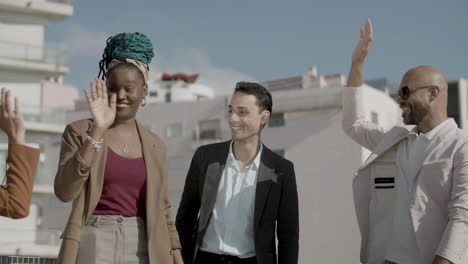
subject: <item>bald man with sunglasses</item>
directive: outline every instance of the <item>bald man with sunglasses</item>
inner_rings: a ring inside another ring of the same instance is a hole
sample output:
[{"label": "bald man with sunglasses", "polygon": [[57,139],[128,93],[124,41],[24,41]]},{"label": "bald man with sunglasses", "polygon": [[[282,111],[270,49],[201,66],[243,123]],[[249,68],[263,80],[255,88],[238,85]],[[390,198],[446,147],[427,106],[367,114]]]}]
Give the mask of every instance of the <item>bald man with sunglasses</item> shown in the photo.
[{"label": "bald man with sunglasses", "polygon": [[387,131],[378,125],[368,121],[359,104],[362,100],[363,71],[364,61],[372,45],[373,37],[372,25],[369,19],[361,30],[361,36],[352,56],[352,63],[347,85],[343,92],[343,128],[346,134],[359,144],[372,152],[368,159],[358,170],[353,181],[353,187],[355,207],[362,238],[361,247],[361,262],[373,264],[390,263],[406,264],[449,263],[464,264],[468,263],[468,137],[447,114],[448,88],[447,82],[442,72],[433,66],[420,66],[410,69],[403,77],[400,84],[398,104],[402,110],[403,125],[394,127]]}]

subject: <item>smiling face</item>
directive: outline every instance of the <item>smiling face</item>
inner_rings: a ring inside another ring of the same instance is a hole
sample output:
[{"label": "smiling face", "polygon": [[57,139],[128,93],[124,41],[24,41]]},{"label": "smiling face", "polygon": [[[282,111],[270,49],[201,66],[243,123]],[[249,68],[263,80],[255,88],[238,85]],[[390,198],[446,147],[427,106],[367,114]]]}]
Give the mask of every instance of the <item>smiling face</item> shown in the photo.
[{"label": "smiling face", "polygon": [[400,90],[405,89],[408,91],[406,98],[399,97],[398,102],[402,111],[403,122],[408,125],[419,125],[424,120],[429,118],[432,110],[437,107],[437,103],[433,103],[435,99],[434,94],[434,89],[439,89],[437,85],[439,85],[437,79],[434,79],[432,75],[434,75],[432,68],[428,68],[427,66],[421,66],[412,69],[405,74],[400,83]]},{"label": "smiling face", "polygon": [[261,110],[256,101],[256,97],[254,95],[246,94],[241,92],[237,92],[232,95],[231,102],[228,107],[228,121],[231,131],[232,139],[235,141],[244,141],[259,136],[262,128],[268,121],[270,115],[267,110]]},{"label": "smiling face", "polygon": [[123,64],[114,67],[107,77],[107,86],[109,95],[116,92],[117,98],[117,105],[116,120],[126,120],[135,118],[137,112],[142,101],[147,96],[147,86],[140,71],[134,66],[127,64]]},{"label": "smiling face", "polygon": [[424,91],[423,89],[419,90],[412,90],[411,87],[413,86],[408,86],[411,92],[410,96],[406,99],[399,99],[399,104],[402,111],[402,117],[405,124],[410,125],[417,125],[429,114],[430,110],[430,106],[428,97],[427,92],[429,91]]}]

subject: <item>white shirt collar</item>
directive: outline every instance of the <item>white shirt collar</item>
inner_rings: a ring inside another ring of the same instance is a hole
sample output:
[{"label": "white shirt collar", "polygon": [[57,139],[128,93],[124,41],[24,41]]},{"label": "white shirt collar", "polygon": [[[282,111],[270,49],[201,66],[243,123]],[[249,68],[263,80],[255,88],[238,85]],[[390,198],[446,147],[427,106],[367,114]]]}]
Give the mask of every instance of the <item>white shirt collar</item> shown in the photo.
[{"label": "white shirt collar", "polygon": [[415,127],[413,128],[408,136],[413,135],[417,137],[418,136],[422,136],[428,140],[432,140],[438,133],[441,130],[445,127],[454,122],[452,117],[447,119],[435,127],[431,130],[424,134],[417,131],[419,131],[418,127]]},{"label": "white shirt collar", "polygon": [[431,130],[424,135],[430,140],[432,140],[438,133],[441,130],[445,127],[454,120],[451,118],[449,118],[441,123]]},{"label": "white shirt collar", "polygon": [[[252,165],[252,169],[256,170],[257,169],[258,169],[260,164],[261,156],[263,149],[263,144],[264,143],[260,142],[260,148],[254,160],[249,164],[244,167],[245,168],[250,168]],[[238,168],[237,161],[234,155],[233,150],[233,141],[231,141],[229,150],[228,161],[229,162],[234,165],[235,164],[236,166],[234,167]]]}]

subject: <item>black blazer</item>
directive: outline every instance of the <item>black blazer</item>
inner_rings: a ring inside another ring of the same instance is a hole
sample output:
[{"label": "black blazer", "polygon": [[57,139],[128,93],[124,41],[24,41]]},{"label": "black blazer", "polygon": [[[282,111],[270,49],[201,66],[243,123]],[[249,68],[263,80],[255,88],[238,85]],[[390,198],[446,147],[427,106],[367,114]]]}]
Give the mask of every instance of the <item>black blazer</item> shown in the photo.
[{"label": "black blazer", "polygon": [[[257,177],[254,211],[254,240],[257,264],[294,264],[298,263],[299,236],[298,196],[293,163],[285,159],[273,152],[264,145]],[[197,250],[200,245],[209,222],[217,195],[218,188],[229,152],[230,140],[222,143],[217,143],[203,146],[197,149],[194,155],[188,172],[182,197],[176,218],[176,224],[182,247],[182,253],[185,263],[193,263]],[[278,243],[276,248],[275,229]]]}]

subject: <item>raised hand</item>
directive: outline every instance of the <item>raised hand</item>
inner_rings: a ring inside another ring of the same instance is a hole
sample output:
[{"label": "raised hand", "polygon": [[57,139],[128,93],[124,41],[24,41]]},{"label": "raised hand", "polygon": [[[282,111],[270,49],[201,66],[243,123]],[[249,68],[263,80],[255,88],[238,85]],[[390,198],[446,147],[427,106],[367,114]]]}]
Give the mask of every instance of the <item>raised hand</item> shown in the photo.
[{"label": "raised hand", "polygon": [[368,53],[372,46],[373,36],[373,30],[372,25],[370,19],[367,19],[364,27],[360,29],[360,39],[352,55],[352,61],[355,62],[363,62]]},{"label": "raised hand", "polygon": [[0,129],[4,131],[7,135],[9,139],[9,143],[25,144],[25,130],[24,123],[20,109],[18,97],[14,97],[14,109],[11,100],[11,95],[10,91],[5,88],[1,88],[0,115]]},{"label": "raised hand", "polygon": [[373,30],[372,25],[370,19],[367,19],[364,27],[360,29],[360,39],[353,52],[352,57],[352,62],[349,75],[348,77],[347,86],[352,87],[360,87],[363,83],[363,69],[364,61],[368,53],[372,46],[373,36]]},{"label": "raised hand", "polygon": [[111,95],[110,100],[108,97],[107,89],[106,85],[104,81],[98,78],[91,82],[91,94],[85,89],[84,91],[86,95],[89,106],[90,111],[92,115],[95,125],[95,127],[103,130],[107,130],[114,122],[116,115],[116,94]]}]

